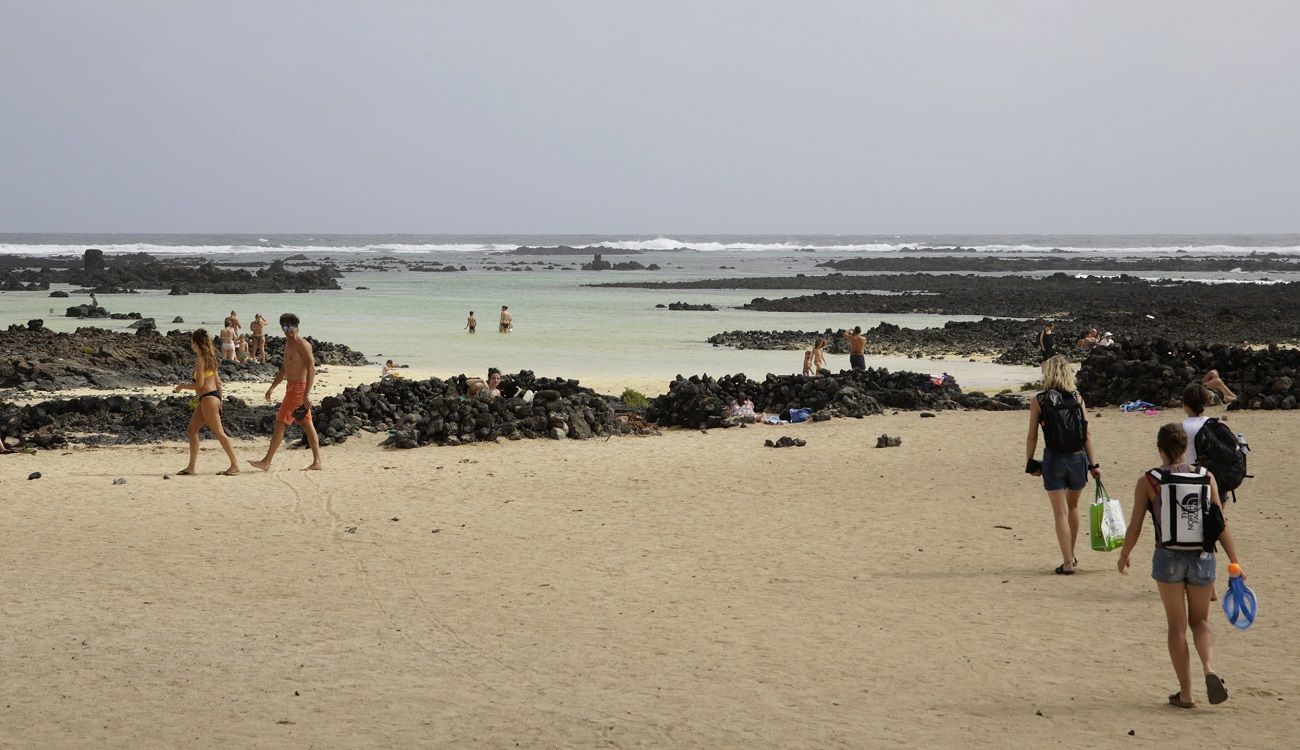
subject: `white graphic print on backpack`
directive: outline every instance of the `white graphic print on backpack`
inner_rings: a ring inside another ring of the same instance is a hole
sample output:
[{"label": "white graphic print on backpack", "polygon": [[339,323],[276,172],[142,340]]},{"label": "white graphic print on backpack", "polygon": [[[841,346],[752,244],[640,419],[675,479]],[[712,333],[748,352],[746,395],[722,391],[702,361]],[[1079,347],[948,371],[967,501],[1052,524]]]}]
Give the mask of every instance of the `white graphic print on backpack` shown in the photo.
[{"label": "white graphic print on backpack", "polygon": [[1194,473],[1164,472],[1154,468],[1148,473],[1157,484],[1160,501],[1159,512],[1154,520],[1161,545],[1167,549],[1186,550],[1203,550],[1206,542],[1206,520],[1211,502],[1209,473],[1203,468],[1197,468]]}]

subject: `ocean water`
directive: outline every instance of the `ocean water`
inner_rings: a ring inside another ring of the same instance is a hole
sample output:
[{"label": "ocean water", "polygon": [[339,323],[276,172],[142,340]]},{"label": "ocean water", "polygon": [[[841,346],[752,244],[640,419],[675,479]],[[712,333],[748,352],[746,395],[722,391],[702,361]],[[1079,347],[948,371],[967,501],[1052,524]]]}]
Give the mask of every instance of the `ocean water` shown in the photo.
[{"label": "ocean water", "polygon": [[[303,318],[302,332],[441,375],[484,372],[491,365],[506,371],[530,369],[541,375],[579,378],[611,391],[625,384],[649,390],[677,375],[745,373],[752,377],[800,370],[801,352],[740,351],[707,345],[706,337],[724,330],[871,327],[883,321],[910,327],[935,326],[953,318],[923,315],[844,315],[805,313],[763,313],[734,309],[756,296],[773,297],[807,293],[800,291],[606,289],[585,285],[615,281],[696,279],[722,276],[820,274],[815,264],[831,257],[904,252],[904,248],[960,246],[994,254],[1063,252],[1116,255],[1198,253],[1221,255],[1300,252],[1300,236],[1029,237],[859,236],[571,236],[53,235],[0,235],[0,255],[79,255],[89,246],[111,253],[136,252],[233,262],[267,261],[298,252],[314,259],[350,260],[388,255],[467,265],[464,273],[363,272],[346,274],[342,290],[304,294],[167,296],[165,291],[100,296],[100,302],[112,312],[137,312],[156,319],[163,330],[204,325],[215,330],[232,307],[246,324],[258,311],[272,319],[289,310]],[[545,260],[564,265],[578,265],[587,257],[519,257],[498,255],[515,247],[560,245],[634,248],[643,253],[631,259],[664,267],[660,272],[490,271],[484,268],[516,260]],[[870,357],[870,365],[955,375],[966,387],[1011,388],[1037,377],[1037,369],[958,361],[910,360],[904,357]],[[51,299],[46,292],[0,292],[0,325],[41,317],[54,330],[71,330],[88,322],[61,317],[64,309],[87,299]],[[718,312],[674,312],[654,307],[677,300],[718,305]],[[510,305],[516,332],[503,336],[495,331],[501,305]],[[470,337],[463,329],[469,309],[478,313],[478,333]],[[127,321],[96,321],[95,325],[126,330]],[[1212,280],[1251,281],[1246,275],[1222,274]],[[847,357],[830,357],[831,369],[847,367]],[[185,325],[169,324],[175,315],[185,318]]]}]

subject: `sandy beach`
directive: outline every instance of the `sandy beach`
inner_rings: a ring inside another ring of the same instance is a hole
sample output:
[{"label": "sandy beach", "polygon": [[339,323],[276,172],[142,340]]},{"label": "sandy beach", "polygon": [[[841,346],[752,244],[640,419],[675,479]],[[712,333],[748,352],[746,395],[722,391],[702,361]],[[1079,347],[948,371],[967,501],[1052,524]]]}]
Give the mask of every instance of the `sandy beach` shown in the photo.
[{"label": "sandy beach", "polygon": [[[6,671],[0,745],[16,747],[1078,747],[1196,740],[1202,746],[1284,748],[1300,737],[1296,583],[1285,574],[1296,557],[1290,471],[1298,459],[1291,414],[1234,412],[1230,420],[1253,444],[1252,479],[1228,511],[1262,615],[1251,631],[1239,632],[1211,613],[1231,701],[1210,708],[1197,681],[1198,710],[1186,713],[1164,705],[1175,680],[1164,645],[1164,620],[1149,572],[1150,528],[1135,554],[1133,576],[1114,573],[1115,556],[1079,546],[1081,575],[1058,578],[1048,503],[1038,482],[1021,474],[1025,413],[950,412],[930,420],[906,413],[856,420],[592,441],[538,441],[385,452],[365,433],[325,452],[326,473],[304,473],[305,451],[283,452],[272,471],[219,479],[219,449],[205,440],[200,478],[162,478],[184,465],[184,445],[72,449],[0,458],[0,484],[6,508],[0,653]],[[1133,481],[1152,461],[1157,418],[1106,410],[1091,423],[1110,489],[1129,505]],[[784,434],[807,438],[808,447],[770,450],[761,441]],[[899,449],[871,449],[881,432],[904,437]],[[256,458],[264,444],[242,443],[237,452]]]}]

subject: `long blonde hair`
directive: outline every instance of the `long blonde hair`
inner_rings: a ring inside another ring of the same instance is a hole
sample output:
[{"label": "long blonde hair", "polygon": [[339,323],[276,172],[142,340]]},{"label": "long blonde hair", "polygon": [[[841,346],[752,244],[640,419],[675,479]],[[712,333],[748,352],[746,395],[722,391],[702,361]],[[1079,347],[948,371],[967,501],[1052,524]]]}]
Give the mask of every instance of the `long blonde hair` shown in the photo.
[{"label": "long blonde hair", "polygon": [[1072,363],[1065,357],[1061,355],[1055,355],[1044,362],[1042,367],[1043,371],[1043,390],[1055,390],[1062,393],[1072,393],[1076,391],[1077,387]]},{"label": "long blonde hair", "polygon": [[209,370],[216,370],[218,361],[212,338],[204,328],[199,328],[192,331],[191,341],[198,347],[199,355],[203,362],[205,372]]}]

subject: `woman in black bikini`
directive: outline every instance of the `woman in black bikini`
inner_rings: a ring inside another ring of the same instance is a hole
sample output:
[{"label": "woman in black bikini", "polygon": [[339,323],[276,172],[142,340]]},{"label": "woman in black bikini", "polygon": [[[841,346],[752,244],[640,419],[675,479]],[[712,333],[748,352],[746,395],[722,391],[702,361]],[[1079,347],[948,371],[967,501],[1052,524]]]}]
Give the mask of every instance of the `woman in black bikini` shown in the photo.
[{"label": "woman in black bikini", "polygon": [[200,442],[200,431],[205,424],[220,443],[230,461],[228,469],[217,474],[231,476],[239,473],[239,466],[230,441],[223,428],[221,421],[221,383],[219,375],[217,355],[212,340],[205,329],[199,328],[192,333],[191,348],[196,355],[196,361],[192,383],[177,384],[172,391],[193,390],[199,395],[188,426],[189,452],[189,464],[177,474],[187,476],[195,474]]}]

